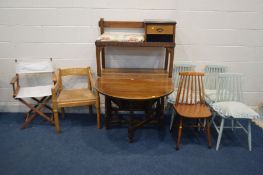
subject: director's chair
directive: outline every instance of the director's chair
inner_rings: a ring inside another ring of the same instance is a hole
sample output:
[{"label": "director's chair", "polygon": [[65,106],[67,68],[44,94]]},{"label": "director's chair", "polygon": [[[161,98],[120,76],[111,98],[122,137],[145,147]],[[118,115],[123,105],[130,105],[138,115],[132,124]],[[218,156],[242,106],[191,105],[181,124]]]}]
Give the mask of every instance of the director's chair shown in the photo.
[{"label": "director's chair", "polygon": [[52,114],[51,116],[49,116],[43,112],[45,108],[46,109],[50,110],[51,115],[52,113],[52,108],[47,104],[51,99],[51,90],[53,86],[52,82],[57,81],[54,74],[54,70],[51,57],[50,60],[37,60],[39,61],[31,60],[16,60],[16,75],[12,79],[10,83],[13,88],[13,98],[21,102],[30,109],[26,114],[25,121],[20,128],[22,129],[26,128],[36,117],[37,115],[41,116],[49,122],[53,123]]}]

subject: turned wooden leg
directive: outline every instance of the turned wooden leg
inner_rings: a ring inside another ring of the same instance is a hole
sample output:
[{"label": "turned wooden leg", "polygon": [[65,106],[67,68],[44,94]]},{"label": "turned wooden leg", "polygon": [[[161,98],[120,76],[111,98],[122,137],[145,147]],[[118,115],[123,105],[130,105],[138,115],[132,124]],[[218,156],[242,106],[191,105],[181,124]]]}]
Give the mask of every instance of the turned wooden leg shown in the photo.
[{"label": "turned wooden leg", "polygon": [[164,104],[165,106],[164,101],[164,97],[160,98],[162,99],[159,99],[158,103],[157,103],[159,107],[159,111],[158,109],[159,112],[158,113],[160,117],[159,120],[160,120],[160,124],[159,122],[161,128],[165,127],[164,126]]},{"label": "turned wooden leg", "polygon": [[174,53],[174,49],[172,48],[170,48],[168,49],[170,54],[169,55],[169,68],[168,73],[169,71],[169,77],[172,77],[173,67]]},{"label": "turned wooden leg", "polygon": [[131,143],[133,142],[133,135],[134,137],[133,129],[129,127],[128,130],[128,142]]},{"label": "turned wooden leg", "polygon": [[184,119],[180,118],[180,121],[178,129],[178,134],[176,146],[176,150],[179,150],[179,148],[181,140],[182,130],[183,126],[182,122],[184,122],[182,120]]},{"label": "turned wooden leg", "polygon": [[89,114],[91,114],[92,116],[93,112],[92,107],[93,106],[89,105]]},{"label": "turned wooden leg", "polygon": [[133,122],[132,118],[133,116],[132,117],[133,113],[131,110],[129,116],[129,117],[128,121],[129,119],[128,133],[128,140],[130,144],[131,142],[132,144],[133,140],[134,133]]},{"label": "turned wooden leg", "polygon": [[165,59],[164,70],[167,70],[168,66],[168,63],[169,59],[168,61],[169,57],[169,52],[167,48],[165,50]]},{"label": "turned wooden leg", "polygon": [[61,132],[59,124],[59,121],[58,112],[59,111],[55,110],[53,112],[54,117],[54,121],[56,133],[60,133]]},{"label": "turned wooden leg", "polygon": [[62,106],[61,111],[61,118],[64,119],[65,119],[65,110]]},{"label": "turned wooden leg", "polygon": [[96,99],[96,106],[97,120],[97,128],[100,129],[101,127],[101,121],[100,106],[100,99],[98,91],[96,94],[97,101]]},{"label": "turned wooden leg", "polygon": [[207,138],[208,140],[208,148],[210,149],[212,146],[211,141],[211,137],[210,126],[210,122],[208,118],[206,121]]},{"label": "turned wooden leg", "polygon": [[110,127],[110,123],[111,109],[111,101],[109,97],[105,96],[105,115],[104,124],[106,129],[109,129]]}]

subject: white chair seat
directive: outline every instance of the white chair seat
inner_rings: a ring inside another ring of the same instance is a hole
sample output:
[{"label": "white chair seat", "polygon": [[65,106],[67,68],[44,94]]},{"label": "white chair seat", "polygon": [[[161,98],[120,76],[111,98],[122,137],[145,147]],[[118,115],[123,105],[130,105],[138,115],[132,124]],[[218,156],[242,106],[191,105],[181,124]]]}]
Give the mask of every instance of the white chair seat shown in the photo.
[{"label": "white chair seat", "polygon": [[35,98],[49,96],[51,95],[51,88],[54,86],[52,85],[46,85],[48,86],[43,86],[27,87],[22,87],[20,88],[18,93],[15,98],[24,98],[37,97]]},{"label": "white chair seat", "polygon": [[168,96],[167,102],[171,104],[175,104],[177,92],[177,90],[176,90]]},{"label": "white chair seat", "polygon": [[[241,129],[247,134],[249,151],[253,150],[252,149],[251,124],[252,119],[258,118],[259,114],[257,113],[245,104],[241,103],[242,99],[242,74],[236,73],[220,73],[218,76],[218,81],[217,88],[216,99],[215,103],[211,104],[211,106],[218,115],[213,116],[219,116],[221,120],[220,124],[218,125],[216,120],[212,121],[218,134],[217,142],[216,147],[218,151],[221,140],[224,128],[231,128],[232,130],[237,129]],[[231,126],[225,126],[225,120],[231,120]],[[245,127],[244,122],[239,122],[240,119],[247,121],[247,127]]]},{"label": "white chair seat", "polygon": [[234,101],[228,101],[224,102],[218,102],[214,103],[211,105],[214,110],[223,117],[230,117],[240,119],[240,118],[251,119],[255,119],[259,118],[259,114],[246,105],[240,102]]},{"label": "white chair seat", "polygon": [[207,103],[210,104],[216,101],[216,89],[205,89],[205,98]]}]

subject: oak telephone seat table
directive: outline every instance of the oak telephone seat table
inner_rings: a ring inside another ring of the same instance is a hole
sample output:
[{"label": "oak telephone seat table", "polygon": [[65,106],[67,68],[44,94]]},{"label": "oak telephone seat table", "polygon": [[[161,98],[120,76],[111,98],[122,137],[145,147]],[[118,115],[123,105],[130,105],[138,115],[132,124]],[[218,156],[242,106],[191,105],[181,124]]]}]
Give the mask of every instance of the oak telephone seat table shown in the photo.
[{"label": "oak telephone seat table", "polygon": [[[105,21],[101,17],[99,24],[101,35],[98,40],[95,41],[96,51],[97,71],[97,75],[101,76],[103,71],[107,69],[105,62],[105,58],[107,60],[105,48],[108,47],[144,47],[161,48],[165,48],[165,59],[163,67],[157,70],[165,70],[169,77],[172,77],[173,65],[174,54],[175,42],[175,38],[176,22],[167,20],[163,21],[149,20],[145,20],[144,22],[132,21]],[[109,33],[105,32],[105,29],[143,29],[144,33],[140,35],[135,36],[135,35],[117,36],[113,33]],[[154,71],[156,69],[150,69]]]},{"label": "oak telephone seat table", "polygon": [[[129,111],[130,114],[128,118],[128,134],[129,142],[133,142],[134,131],[139,127],[141,127],[153,120],[158,121],[158,123],[162,123],[163,119],[164,103],[164,97],[173,92],[173,87],[172,76],[174,55],[176,22],[174,21],[147,20],[143,21],[106,21],[101,17],[99,24],[101,35],[95,43],[96,47],[97,75],[96,85],[97,91],[105,96],[105,125],[108,129],[113,112],[124,111]],[[107,58],[107,47],[117,47],[121,48],[126,47],[140,47],[144,48],[148,47],[164,49],[165,51],[164,65],[160,68],[115,68],[107,67],[105,61]],[[106,32],[109,30],[107,29],[141,29],[145,31],[140,34],[122,34],[122,36],[115,33]],[[133,111],[143,111],[146,115],[143,121],[134,122]]]}]

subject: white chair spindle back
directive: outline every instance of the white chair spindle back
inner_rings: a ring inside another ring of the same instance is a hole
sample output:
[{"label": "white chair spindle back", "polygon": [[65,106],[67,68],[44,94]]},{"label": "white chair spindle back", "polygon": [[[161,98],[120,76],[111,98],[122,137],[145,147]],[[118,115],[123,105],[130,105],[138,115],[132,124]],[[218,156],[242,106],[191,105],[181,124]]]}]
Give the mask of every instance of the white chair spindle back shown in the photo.
[{"label": "white chair spindle back", "polygon": [[219,73],[223,73],[226,72],[226,67],[221,65],[207,65],[205,68],[205,76],[204,81],[205,79],[205,85],[206,89],[216,89],[217,86],[218,76]]},{"label": "white chair spindle back", "polygon": [[236,73],[220,73],[218,79],[217,89],[216,100],[217,102],[224,101],[242,101],[242,80],[242,74]]},{"label": "white chair spindle back", "polygon": [[179,72],[187,72],[194,71],[195,67],[195,65],[189,64],[175,64],[174,66],[173,73],[174,87],[177,88],[179,84]]}]

